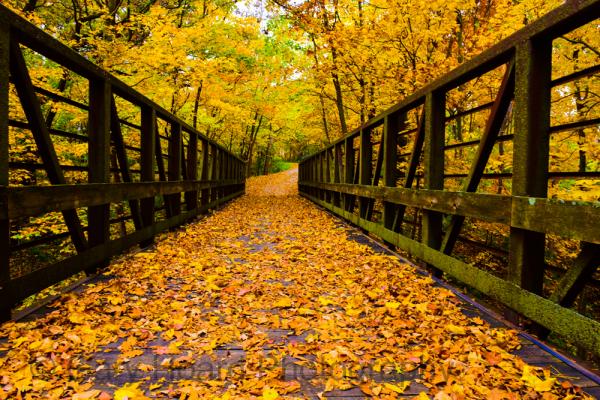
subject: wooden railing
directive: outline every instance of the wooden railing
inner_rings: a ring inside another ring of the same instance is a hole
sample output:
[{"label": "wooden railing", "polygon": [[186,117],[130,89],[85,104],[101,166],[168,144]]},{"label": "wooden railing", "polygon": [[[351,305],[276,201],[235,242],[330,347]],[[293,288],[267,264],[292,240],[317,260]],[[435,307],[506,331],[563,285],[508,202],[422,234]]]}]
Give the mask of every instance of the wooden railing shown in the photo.
[{"label": "wooden railing", "polygon": [[[600,69],[597,65],[551,80],[552,43],[554,39],[590,22],[600,16],[600,2],[596,0],[570,1],[412,95],[321,151],[304,159],[300,164],[299,192],[305,197],[426,263],[437,273],[443,272],[500,302],[543,327],[558,334],[600,356],[600,323],[569,308],[582,288],[592,277],[600,260],[600,204],[547,199],[549,179],[581,178],[595,179],[600,177],[597,171],[549,171],[549,148],[551,137],[558,132],[599,126],[598,118],[554,126],[550,124],[551,88],[588,75],[597,74]],[[486,109],[490,113],[480,139],[461,143],[447,143],[448,123],[458,117],[447,113],[446,96],[451,91],[494,70],[502,72],[495,100],[459,113],[464,116]],[[507,268],[503,273],[493,273],[465,262],[455,250],[466,218],[473,218],[505,227],[509,239]],[[551,296],[543,296],[545,265],[545,241],[547,234],[559,235],[560,240],[581,240],[580,253],[562,276]],[[512,143],[512,172],[486,173],[486,166],[493,148],[499,143]],[[445,165],[450,150],[478,146],[467,174],[446,172]],[[486,179],[506,179],[511,195],[481,193],[480,182]],[[448,190],[449,179],[462,179],[458,190]],[[514,134],[503,133],[508,120],[514,125]],[[407,219],[408,208],[413,210],[412,219]]]},{"label": "wooden railing", "polygon": [[[2,319],[9,319],[11,307],[28,296],[83,270],[91,272],[106,264],[110,257],[138,244],[150,245],[155,234],[180,224],[245,192],[245,163],[229,151],[206,137],[177,117],[4,7],[0,7],[0,309]],[[88,104],[35,85],[26,64],[25,51],[53,61],[88,83]],[[11,269],[11,256],[18,252],[66,239],[75,247],[76,253],[18,276]],[[11,239],[11,229],[47,212],[61,212],[66,226],[66,231],[23,242]],[[53,128],[42,108],[42,101],[62,103],[80,110],[87,115],[87,129],[75,133]],[[36,155],[41,162],[14,162],[9,144],[10,129],[30,132],[37,147]],[[87,143],[87,165],[62,165],[54,145],[60,138],[62,145]],[[46,186],[9,186],[9,173],[15,169],[46,173]],[[119,104],[127,104],[129,108],[138,107],[138,123],[119,117]],[[15,107],[9,100],[9,90],[14,90],[26,118],[10,118],[9,113]],[[125,223],[133,226],[133,230],[111,239],[114,224]],[[137,132],[138,143],[127,142],[122,130],[123,126]],[[129,210],[126,214],[111,218],[111,205],[119,204]],[[84,176],[83,182],[70,183],[64,174],[75,171]],[[139,165],[138,169],[129,168],[131,163]],[[164,127],[164,132],[158,129],[159,121]]]}]

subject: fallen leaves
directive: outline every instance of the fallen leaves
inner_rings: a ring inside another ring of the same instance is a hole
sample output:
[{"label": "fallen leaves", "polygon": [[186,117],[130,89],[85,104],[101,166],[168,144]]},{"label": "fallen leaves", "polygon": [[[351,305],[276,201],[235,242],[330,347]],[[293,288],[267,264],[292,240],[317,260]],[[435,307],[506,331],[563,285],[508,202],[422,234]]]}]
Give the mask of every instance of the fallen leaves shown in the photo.
[{"label": "fallen leaves", "polygon": [[536,369],[530,366],[525,365],[523,369],[523,373],[521,379],[526,382],[527,385],[531,387],[538,392],[546,392],[550,391],[556,382],[556,378],[550,377],[548,371],[543,371],[544,378],[543,379],[537,376]]},{"label": "fallen leaves", "polygon": [[[119,375],[126,367],[144,378],[112,390],[113,400],[137,400],[151,397],[193,399],[284,398],[289,395],[306,395],[308,386],[320,389],[324,398],[331,391],[358,388],[367,396],[393,399],[413,392],[417,399],[498,398],[557,396],[561,398],[585,398],[580,389],[570,385],[561,385],[548,371],[530,367],[509,352],[520,344],[513,331],[491,328],[479,318],[469,318],[461,312],[456,297],[396,258],[375,254],[371,249],[349,240],[339,222],[295,195],[294,174],[286,173],[248,181],[248,195],[207,218],[158,238],[154,250],[123,257],[111,266],[106,278],[85,288],[81,294],[64,295],[49,314],[34,321],[3,324],[0,335],[5,353],[0,358],[0,400],[19,396],[107,400],[111,395],[94,387],[95,372]],[[153,376],[204,367],[211,367],[192,379],[158,380]],[[107,363],[102,361],[105,352],[109,355]]]},{"label": "fallen leaves", "polygon": [[116,390],[114,394],[114,400],[149,400],[149,398],[145,396],[144,392],[139,388],[141,382],[135,382],[137,383],[126,384],[122,387]]}]

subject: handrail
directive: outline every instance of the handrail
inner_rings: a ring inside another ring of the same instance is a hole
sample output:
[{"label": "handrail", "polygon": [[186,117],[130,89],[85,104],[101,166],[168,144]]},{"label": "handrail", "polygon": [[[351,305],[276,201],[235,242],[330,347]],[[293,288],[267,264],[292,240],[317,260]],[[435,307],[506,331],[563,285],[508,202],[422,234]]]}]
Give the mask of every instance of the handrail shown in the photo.
[{"label": "handrail", "polygon": [[[91,274],[107,264],[111,257],[137,244],[149,246],[157,233],[177,226],[245,192],[245,161],[112,75],[0,4],[0,319],[10,319],[12,306],[26,297],[83,270]],[[89,82],[89,105],[33,85],[23,53],[23,46],[61,65]],[[78,253],[57,262],[40,267],[22,276],[12,276],[11,257],[17,261],[16,249],[26,249],[69,237]],[[58,102],[73,105],[88,113],[87,136],[47,127],[38,94]],[[16,245],[11,238],[11,225],[18,225],[47,212],[61,212],[68,231]],[[36,144],[41,164],[9,160],[8,129],[29,130]],[[87,166],[61,165],[55,147],[56,138],[88,143]],[[43,169],[47,174],[50,186],[9,187],[9,174],[11,167],[34,170]],[[140,109],[141,125],[133,124],[119,117],[117,97]],[[9,119],[10,100],[9,91],[11,83],[15,89],[27,122]],[[111,224],[132,221],[136,231],[111,238]],[[124,140],[123,125],[140,131],[140,142],[134,146]],[[129,213],[111,218],[110,205],[126,202]],[[64,172],[87,173],[87,183],[68,182]],[[158,119],[170,127],[169,134],[158,133]],[[130,160],[136,160],[140,167],[134,170],[130,168]],[[161,141],[169,143],[166,149],[161,148]],[[110,157],[111,151],[116,153],[116,160]],[[167,215],[159,221],[159,212]]]},{"label": "handrail", "polygon": [[[570,308],[600,263],[600,203],[548,200],[548,179],[589,178],[598,176],[598,171],[549,171],[550,137],[558,131],[598,125],[597,118],[551,127],[550,122],[551,88],[560,83],[597,73],[597,65],[553,81],[551,76],[552,40],[600,17],[600,0],[566,1],[566,3],[406,98],[353,131],[299,162],[299,190],[301,195],[426,263],[437,274],[445,273],[487,295],[541,326],[540,333],[552,331],[600,356],[600,323],[578,313]],[[463,145],[446,145],[446,124],[454,118],[446,113],[446,94],[451,90],[504,65],[504,75],[493,103],[480,105],[476,111],[490,110],[480,141],[464,142],[478,147],[467,174],[445,174],[446,150],[458,151]],[[467,217],[502,225],[509,234],[509,250],[505,279],[467,263],[455,249]],[[550,298],[543,297],[545,262],[545,242],[547,233],[581,242],[581,251],[560,281]],[[484,194],[478,192],[479,183],[488,177],[485,170],[495,144],[512,141],[513,163],[512,171],[495,174],[496,179],[511,179],[511,195]],[[463,178],[461,190],[449,191],[447,179]],[[419,116],[416,130],[406,125],[409,113]],[[515,134],[502,134],[503,126],[512,117]],[[400,151],[409,146],[410,152]]]}]

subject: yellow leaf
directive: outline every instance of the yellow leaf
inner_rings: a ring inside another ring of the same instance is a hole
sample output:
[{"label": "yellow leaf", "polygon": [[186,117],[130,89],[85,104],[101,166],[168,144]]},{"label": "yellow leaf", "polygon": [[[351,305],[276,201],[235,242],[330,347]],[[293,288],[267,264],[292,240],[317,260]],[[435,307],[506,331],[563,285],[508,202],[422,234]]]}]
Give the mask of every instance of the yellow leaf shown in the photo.
[{"label": "yellow leaf", "polygon": [[410,381],[403,381],[397,384],[388,383],[384,383],[385,388],[397,393],[403,393],[410,384]]},{"label": "yellow leaf", "polygon": [[464,335],[466,334],[466,330],[462,327],[451,324],[450,324],[446,326],[446,329],[450,332],[454,334],[460,335]]},{"label": "yellow leaf", "polygon": [[74,312],[69,315],[69,321],[75,324],[83,324],[85,321],[85,315],[81,314],[83,313]]},{"label": "yellow leaf", "polygon": [[145,372],[152,371],[154,370],[154,368],[153,366],[148,364],[141,363],[138,365],[138,369]]},{"label": "yellow leaf", "polygon": [[114,394],[114,400],[144,400],[149,399],[145,396],[143,391],[139,389],[141,382],[135,382],[137,383],[126,384],[122,387],[116,390]]},{"label": "yellow leaf", "polygon": [[99,390],[90,390],[83,392],[74,394],[72,398],[72,400],[82,400],[93,399],[100,395],[101,391]]},{"label": "yellow leaf", "polygon": [[535,385],[534,386],[534,390],[538,391],[539,392],[546,392],[551,390],[553,386],[556,381],[556,378],[550,378],[541,381]]},{"label": "yellow leaf", "polygon": [[167,354],[180,354],[181,352],[182,351],[178,347],[182,344],[178,342],[171,342],[167,347]]},{"label": "yellow leaf", "polygon": [[321,295],[318,299],[321,305],[323,306],[332,305],[330,304],[335,304],[333,301],[326,297],[322,296]]},{"label": "yellow leaf", "polygon": [[282,297],[274,303],[274,307],[281,308],[288,308],[292,306],[292,302],[290,298],[288,297]]},{"label": "yellow leaf", "polygon": [[278,392],[274,389],[271,388],[267,386],[263,389],[262,398],[262,399],[269,400],[273,400],[279,398],[279,396]]},{"label": "yellow leaf", "polygon": [[390,302],[386,302],[385,305],[386,308],[395,310],[398,309],[401,304],[398,302],[392,301],[388,301]]},{"label": "yellow leaf", "polygon": [[535,376],[534,369],[530,366],[526,365],[523,370],[523,373],[521,378],[528,386],[532,387],[535,391],[542,392],[546,392],[551,390],[553,386],[556,381],[556,378],[550,378],[543,380],[536,375]]},{"label": "yellow leaf", "polygon": [[357,316],[361,314],[363,310],[360,308],[346,307],[345,312],[346,310],[347,315],[352,316]]},{"label": "yellow leaf", "polygon": [[13,376],[14,382],[15,380],[14,387],[21,391],[25,391],[30,389],[32,384],[33,374],[30,365],[27,365],[16,372]]}]

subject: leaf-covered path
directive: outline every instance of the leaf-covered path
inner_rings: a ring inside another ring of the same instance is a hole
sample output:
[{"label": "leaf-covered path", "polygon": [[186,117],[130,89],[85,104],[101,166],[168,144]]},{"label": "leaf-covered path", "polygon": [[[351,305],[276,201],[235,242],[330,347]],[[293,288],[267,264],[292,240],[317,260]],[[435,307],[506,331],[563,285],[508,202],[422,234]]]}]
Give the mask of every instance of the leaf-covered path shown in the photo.
[{"label": "leaf-covered path", "polygon": [[[0,399],[25,398],[123,399],[164,398],[195,399],[274,398],[360,397],[438,399],[545,399],[592,398],[548,369],[529,366],[511,351],[517,350],[532,362],[560,364],[497,323],[474,310],[448,290],[394,256],[386,255],[352,239],[352,230],[296,194],[296,170],[249,180],[246,195],[206,218],[160,237],[153,249],[126,256],[113,263],[106,274],[55,302],[48,313],[22,322],[3,324],[0,333]],[[585,379],[572,380],[574,384],[586,386]]]}]

